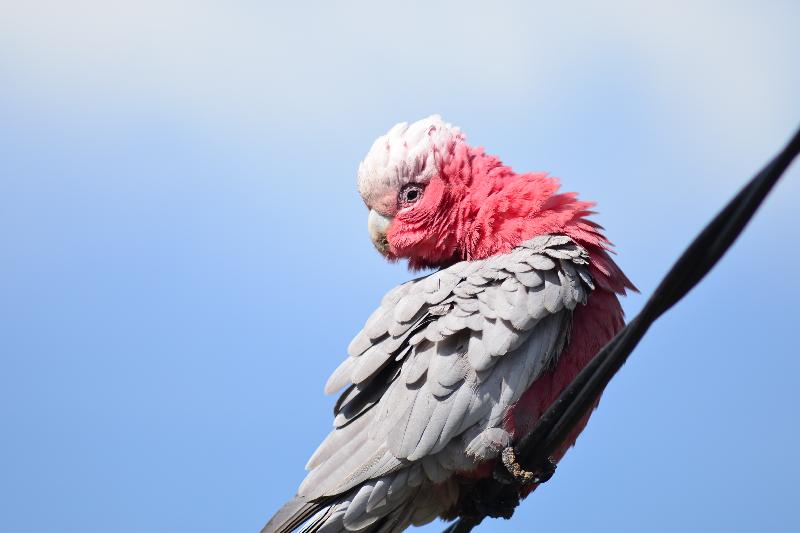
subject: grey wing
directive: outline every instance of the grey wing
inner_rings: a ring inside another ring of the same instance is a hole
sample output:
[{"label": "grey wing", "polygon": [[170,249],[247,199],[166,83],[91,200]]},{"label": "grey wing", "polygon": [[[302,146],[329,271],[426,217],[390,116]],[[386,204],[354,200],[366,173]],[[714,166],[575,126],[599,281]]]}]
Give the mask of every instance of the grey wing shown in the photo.
[{"label": "grey wing", "polygon": [[400,286],[389,292],[349,347],[349,357],[336,369],[326,384],[326,393],[348,386],[336,404],[334,428],[306,465],[310,472],[297,493],[309,499],[345,493],[369,479],[379,492],[364,495],[362,505],[367,510],[369,501],[387,497],[400,477],[406,486],[417,486],[424,481],[443,483],[454,471],[471,469],[479,461],[493,457],[504,443],[503,416],[537,377],[555,360],[566,342],[572,309],[585,301],[592,287],[586,251],[565,236],[553,235],[533,238],[509,253],[478,261],[465,261]]}]

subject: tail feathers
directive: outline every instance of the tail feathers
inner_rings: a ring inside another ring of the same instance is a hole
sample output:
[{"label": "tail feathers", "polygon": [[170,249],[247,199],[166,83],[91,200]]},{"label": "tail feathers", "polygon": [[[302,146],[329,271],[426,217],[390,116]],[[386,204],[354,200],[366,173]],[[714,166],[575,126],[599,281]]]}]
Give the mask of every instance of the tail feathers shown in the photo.
[{"label": "tail feathers", "polygon": [[262,529],[260,533],[289,533],[293,531],[326,506],[326,502],[310,502],[301,496],[295,496],[294,498],[282,506]]},{"label": "tail feathers", "polygon": [[372,516],[359,512],[345,520],[348,511],[353,502],[353,498],[356,494],[351,493],[337,499],[331,498],[321,501],[310,502],[298,495],[279,509],[262,530],[261,533],[289,533],[302,528],[302,533],[342,533],[351,531],[361,533],[396,533],[405,529],[409,524],[409,502],[404,499],[389,506],[383,505],[381,511]]},{"label": "tail feathers", "polygon": [[408,469],[379,478],[367,481],[344,494],[311,500],[303,496],[297,496],[282,507],[263,529],[261,533],[289,533],[301,527],[303,533],[396,533],[404,530],[411,525],[420,525],[430,522],[443,511],[455,505],[459,494],[453,479],[436,486],[426,483],[408,483],[409,475]]}]

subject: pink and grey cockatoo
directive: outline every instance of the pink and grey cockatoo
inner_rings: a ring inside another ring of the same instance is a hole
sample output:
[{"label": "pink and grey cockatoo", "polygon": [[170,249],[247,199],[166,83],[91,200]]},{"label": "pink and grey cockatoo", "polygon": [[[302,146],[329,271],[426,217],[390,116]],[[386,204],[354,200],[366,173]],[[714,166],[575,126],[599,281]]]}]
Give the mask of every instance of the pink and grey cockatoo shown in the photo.
[{"label": "pink and grey cockatoo", "polygon": [[[499,159],[467,144],[462,132],[435,115],[411,124],[401,123],[376,140],[358,169],[358,189],[369,211],[368,230],[377,250],[389,260],[407,259],[410,270],[437,269],[433,273],[393,288],[348,347],[349,356],[332,374],[325,387],[327,394],[345,388],[335,407],[334,428],[307,463],[308,474],[293,499],[278,511],[262,531],[271,533],[291,531],[305,524],[304,532],[394,532],[441,517],[452,518],[476,480],[490,475],[505,450],[530,429],[563,389],[605,343],[623,326],[623,313],[617,297],[634,287],[609,256],[610,243],[590,219],[592,203],[578,200],[575,193],[558,193],[559,181],[542,173],[515,173]],[[551,459],[558,462],[586,424],[585,419]],[[522,489],[523,496],[536,486],[535,482]]]}]

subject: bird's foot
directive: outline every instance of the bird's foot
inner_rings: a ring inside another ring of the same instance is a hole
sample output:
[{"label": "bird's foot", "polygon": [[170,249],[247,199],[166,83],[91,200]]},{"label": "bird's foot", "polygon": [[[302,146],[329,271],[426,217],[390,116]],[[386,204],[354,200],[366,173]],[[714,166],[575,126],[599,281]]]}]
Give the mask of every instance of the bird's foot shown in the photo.
[{"label": "bird's foot", "polygon": [[501,457],[503,464],[508,472],[515,481],[523,485],[544,483],[552,477],[556,469],[556,463],[549,457],[545,464],[540,468],[535,471],[524,470],[516,460],[515,452],[513,447],[506,447],[502,452]]}]

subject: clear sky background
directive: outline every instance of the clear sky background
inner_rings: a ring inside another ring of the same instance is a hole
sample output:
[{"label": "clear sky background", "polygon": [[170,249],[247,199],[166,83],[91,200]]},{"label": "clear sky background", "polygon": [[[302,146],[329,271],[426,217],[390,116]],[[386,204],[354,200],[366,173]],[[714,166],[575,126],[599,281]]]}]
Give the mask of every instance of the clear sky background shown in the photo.
[{"label": "clear sky background", "polygon": [[[386,265],[368,242],[365,209],[355,189],[356,166],[374,140],[396,122],[438,113],[519,171],[546,170],[562,178],[564,187],[598,202],[599,220],[617,246],[619,263],[643,292],[624,301],[629,316],[635,313],[685,245],[736,190],[776,152],[800,124],[800,4],[792,1],[572,3],[558,10],[543,3],[283,3],[158,0],[61,2],[0,0],[0,532],[254,532],[296,490],[306,460],[330,428],[333,398],[323,396],[322,385],[385,290],[411,277],[402,265]],[[800,165],[794,165],[728,255],[703,283],[655,326],[608,389],[591,423],[551,480],[522,505],[512,521],[487,521],[479,531],[799,531],[800,449],[798,311]]]}]

